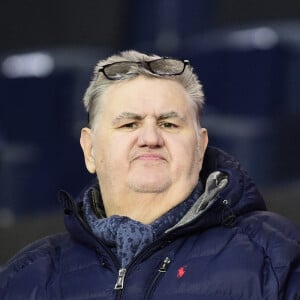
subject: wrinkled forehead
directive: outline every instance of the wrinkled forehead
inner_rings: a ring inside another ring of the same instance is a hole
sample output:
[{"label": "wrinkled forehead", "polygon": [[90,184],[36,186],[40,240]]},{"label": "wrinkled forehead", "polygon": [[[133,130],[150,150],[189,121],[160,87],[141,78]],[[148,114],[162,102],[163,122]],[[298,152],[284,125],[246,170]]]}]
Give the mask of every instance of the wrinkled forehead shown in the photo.
[{"label": "wrinkled forehead", "polygon": [[140,76],[136,78],[128,81],[119,81],[109,87],[103,94],[100,100],[101,102],[97,115],[103,114],[104,112],[115,113],[119,114],[123,112],[136,112],[143,115],[150,112],[155,115],[159,115],[164,113],[175,112],[186,117],[194,117],[197,112],[197,106],[188,93],[181,84],[174,80],[162,79],[156,79]]}]

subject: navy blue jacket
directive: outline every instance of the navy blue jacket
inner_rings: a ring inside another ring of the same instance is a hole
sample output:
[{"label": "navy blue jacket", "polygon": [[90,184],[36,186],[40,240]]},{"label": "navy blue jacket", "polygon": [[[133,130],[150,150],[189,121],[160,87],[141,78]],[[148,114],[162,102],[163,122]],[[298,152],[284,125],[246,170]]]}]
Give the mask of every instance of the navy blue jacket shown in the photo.
[{"label": "navy blue jacket", "polygon": [[81,217],[81,200],[75,201],[65,193],[61,194],[65,209],[65,222],[68,232],[44,238],[28,246],[8,262],[0,275],[0,299],[76,299],[80,300],[91,299],[152,299],[175,300],[179,299],[190,300],[194,299],[225,300],[258,299],[271,300],[281,299],[288,300],[300,300],[300,229],[284,218],[269,212],[265,211],[265,204],[252,181],[233,158],[215,148],[209,148],[206,153],[204,164],[200,176],[206,184],[204,193],[178,224],[168,230],[133,260],[126,270],[122,270],[115,255],[101,240],[96,239]]}]

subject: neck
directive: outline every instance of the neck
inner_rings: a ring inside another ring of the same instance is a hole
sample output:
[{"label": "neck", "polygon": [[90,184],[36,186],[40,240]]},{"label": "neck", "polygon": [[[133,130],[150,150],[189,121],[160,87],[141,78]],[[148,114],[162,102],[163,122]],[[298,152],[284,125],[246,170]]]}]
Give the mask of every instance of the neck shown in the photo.
[{"label": "neck", "polygon": [[186,199],[193,189],[192,187],[191,189],[187,190],[180,189],[175,191],[166,191],[162,193],[141,193],[130,191],[123,191],[122,193],[118,193],[118,195],[113,195],[110,190],[108,198],[106,192],[101,190],[102,196],[107,217],[114,215],[126,216],[132,219],[140,222],[145,224],[149,224],[157,219]]}]

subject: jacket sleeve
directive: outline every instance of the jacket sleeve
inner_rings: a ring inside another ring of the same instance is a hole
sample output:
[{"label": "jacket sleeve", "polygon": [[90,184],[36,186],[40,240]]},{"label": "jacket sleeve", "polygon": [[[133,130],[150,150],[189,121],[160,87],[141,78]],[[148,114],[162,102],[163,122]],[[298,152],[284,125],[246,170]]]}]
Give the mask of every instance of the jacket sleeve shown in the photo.
[{"label": "jacket sleeve", "polygon": [[58,247],[55,245],[59,239],[63,238],[63,236],[58,235],[53,238],[49,237],[39,240],[29,245],[23,249],[5,265],[0,270],[0,300],[23,299],[57,299],[57,297],[49,297],[49,286],[51,286],[52,276],[55,270],[55,261],[57,258],[57,251]]},{"label": "jacket sleeve", "polygon": [[300,300],[300,258],[298,264],[296,267],[293,272],[292,271],[287,282],[286,291],[285,295],[283,299],[290,300]]},{"label": "jacket sleeve", "polygon": [[284,300],[300,300],[300,228],[298,225],[294,224],[283,218],[280,218],[280,226],[278,226],[278,223],[273,224],[277,231],[272,233],[273,241],[270,248],[273,254],[273,261],[277,261],[273,266],[276,270],[278,277],[280,289],[280,294]]},{"label": "jacket sleeve", "polygon": [[32,261],[31,259],[22,259],[15,262],[9,264],[1,270],[0,275],[0,300],[21,299],[48,299],[46,295],[46,287],[48,272],[43,272],[44,266],[47,265],[39,260]]},{"label": "jacket sleeve", "polygon": [[299,225],[293,223],[284,217],[278,215],[271,212],[257,212],[249,217],[246,223],[243,224],[243,228],[249,236],[253,240],[264,249],[265,255],[268,259],[276,282],[274,288],[277,287],[278,299],[283,300],[300,300],[300,229]]}]

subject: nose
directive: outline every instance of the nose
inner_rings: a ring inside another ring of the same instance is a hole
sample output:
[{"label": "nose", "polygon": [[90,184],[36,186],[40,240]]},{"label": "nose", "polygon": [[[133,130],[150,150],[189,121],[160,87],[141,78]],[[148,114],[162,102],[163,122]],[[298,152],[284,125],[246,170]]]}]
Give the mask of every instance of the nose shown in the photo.
[{"label": "nose", "polygon": [[156,125],[152,124],[147,124],[149,125],[144,125],[140,130],[138,140],[138,145],[141,147],[158,148],[163,146],[164,142],[163,138],[161,134],[160,130]]}]

